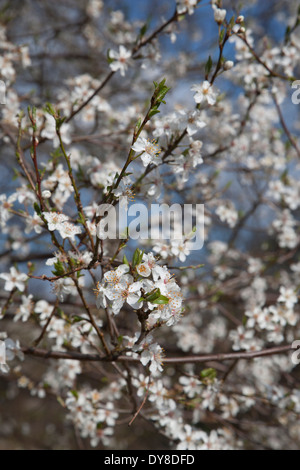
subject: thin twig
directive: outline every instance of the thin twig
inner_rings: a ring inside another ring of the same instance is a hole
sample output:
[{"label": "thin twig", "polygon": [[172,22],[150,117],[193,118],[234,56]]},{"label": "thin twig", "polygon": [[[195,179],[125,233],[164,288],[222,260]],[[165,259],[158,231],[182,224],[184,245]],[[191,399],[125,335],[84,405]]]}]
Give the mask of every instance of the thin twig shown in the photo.
[{"label": "thin twig", "polygon": [[150,377],[149,375],[149,377],[147,387],[145,395],[141,404],[128,424],[128,426],[132,426],[131,425],[138,415],[142,409],[145,404],[149,393]]},{"label": "thin twig", "polygon": [[279,104],[275,95],[276,94],[272,94],[273,100],[279,117],[281,125],[291,144],[294,148],[296,151],[299,158],[300,158],[300,149],[296,141],[292,135],[291,134],[286,124],[281,111]]},{"label": "thin twig", "polygon": [[44,326],[40,335],[39,336],[33,343],[33,344],[36,348],[41,341],[44,336],[49,325],[55,313],[59,303],[59,299],[57,297],[55,304],[51,313]]}]

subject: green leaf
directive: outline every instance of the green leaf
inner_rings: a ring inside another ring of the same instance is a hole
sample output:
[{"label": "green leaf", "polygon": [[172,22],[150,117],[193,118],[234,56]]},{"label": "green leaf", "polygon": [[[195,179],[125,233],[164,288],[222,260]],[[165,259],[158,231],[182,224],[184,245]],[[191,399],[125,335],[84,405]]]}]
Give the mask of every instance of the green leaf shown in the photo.
[{"label": "green leaf", "polygon": [[288,171],[286,168],[280,176],[280,179],[283,184],[287,185],[288,181]]},{"label": "green leaf", "polygon": [[127,226],[122,233],[121,231],[120,238],[123,239],[124,239],[124,243],[122,244],[121,249],[123,249],[126,245],[126,240],[130,239],[129,238],[129,229]]},{"label": "green leaf", "polygon": [[86,318],[78,316],[79,315],[76,315],[72,317],[72,323],[76,323],[80,322],[84,320],[86,321]]},{"label": "green leaf", "polygon": [[61,118],[59,117],[54,118],[56,119],[56,128],[58,131],[63,124],[66,119],[66,117]]},{"label": "green leaf", "polygon": [[133,255],[132,262],[132,266],[134,267],[139,264],[139,252],[140,252],[139,248],[137,248],[134,253]]},{"label": "green leaf", "polygon": [[148,117],[149,115],[149,119],[152,119],[150,118],[157,114],[161,112],[158,110],[158,106],[154,106],[149,112]]},{"label": "green leaf", "polygon": [[62,397],[58,396],[57,395],[57,400],[60,405],[64,408],[66,408],[66,405]]},{"label": "green leaf", "polygon": [[139,258],[139,265],[142,261],[142,259],[144,254],[144,250],[142,251],[140,251]]},{"label": "green leaf", "polygon": [[235,16],[233,15],[230,20],[229,23],[230,28],[232,29],[235,23]]},{"label": "green leaf", "polygon": [[142,119],[140,118],[139,118],[135,126],[135,130],[134,131],[135,135],[137,134],[140,128],[142,123]]},{"label": "green leaf", "polygon": [[155,290],[146,295],[146,299],[144,300],[146,300],[152,303],[152,302],[156,300],[161,296],[160,289],[155,289]]},{"label": "green leaf", "polygon": [[153,116],[153,115],[158,113],[158,108],[162,102],[165,104],[164,98],[170,89],[170,88],[165,85],[166,79],[164,79],[159,83],[153,81],[155,89],[153,95],[151,99],[151,109],[149,115],[149,117]]},{"label": "green leaf", "polygon": [[289,26],[287,26],[285,33],[285,43],[288,42],[291,30],[291,27]]},{"label": "green leaf", "polygon": [[71,393],[77,400],[79,396],[77,391],[75,390],[71,390]]},{"label": "green leaf", "polygon": [[36,201],[33,206],[35,211],[37,214],[37,215],[41,215],[41,211],[40,207]]},{"label": "green leaf", "polygon": [[64,267],[61,261],[58,260],[54,265],[55,270],[51,272],[54,274],[54,275],[59,276],[63,275],[65,271]]},{"label": "green leaf", "polygon": [[142,38],[146,33],[148,28],[148,24],[146,22],[141,28],[139,33],[139,37]]},{"label": "green leaf", "polygon": [[151,303],[160,305],[163,304],[168,304],[169,302],[169,298],[163,295],[160,295],[157,299],[151,302]]},{"label": "green leaf", "polygon": [[200,374],[202,378],[208,378],[213,380],[216,376],[216,370],[213,368],[206,368],[208,369],[203,369]]},{"label": "green leaf", "polygon": [[221,29],[219,36],[219,43],[221,44],[223,42],[225,31],[226,31],[224,27],[223,29]]},{"label": "green leaf", "polygon": [[57,148],[52,152],[50,154],[53,160],[57,160],[59,157],[63,156],[63,155],[60,148],[59,147]]},{"label": "green leaf", "polygon": [[19,178],[20,176],[20,175],[19,171],[15,168],[13,168],[13,175],[12,179],[13,181]]},{"label": "green leaf", "polygon": [[212,59],[210,55],[209,56],[209,57],[206,63],[205,68],[205,73],[206,77],[208,76],[212,67]]},{"label": "green leaf", "polygon": [[145,251],[141,251],[138,247],[134,252],[132,262],[132,266],[134,267],[141,263],[144,252]]},{"label": "green leaf", "polygon": [[228,190],[231,186],[232,185],[232,181],[230,181],[225,185],[224,190],[224,191]]},{"label": "green leaf", "polygon": [[52,104],[48,102],[47,102],[44,109],[46,112],[54,117],[56,116],[56,112]]},{"label": "green leaf", "polygon": [[129,266],[129,263],[125,254],[123,257],[123,264],[127,264],[125,265]]},{"label": "green leaf", "polygon": [[107,51],[107,61],[109,64],[113,62],[115,60],[110,57],[110,47]]}]

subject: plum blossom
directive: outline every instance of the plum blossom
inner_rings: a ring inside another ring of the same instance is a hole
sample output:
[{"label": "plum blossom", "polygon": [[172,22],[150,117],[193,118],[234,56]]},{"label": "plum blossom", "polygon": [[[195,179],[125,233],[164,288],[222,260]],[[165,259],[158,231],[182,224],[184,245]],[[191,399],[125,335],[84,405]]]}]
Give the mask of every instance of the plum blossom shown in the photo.
[{"label": "plum blossom", "polygon": [[227,13],[225,9],[222,9],[218,8],[214,5],[213,4],[214,12],[214,18],[216,22],[220,24],[224,21],[226,17],[226,13]]},{"label": "plum blossom", "polygon": [[161,162],[161,158],[159,155],[161,151],[160,147],[157,145],[155,141],[150,142],[149,140],[143,137],[138,137],[137,141],[135,143],[132,147],[133,150],[138,153],[141,154],[141,158],[144,166],[146,167],[147,166],[151,163],[155,165],[157,165]]},{"label": "plum blossom", "polygon": [[11,267],[9,273],[0,273],[0,278],[4,280],[5,280],[4,290],[9,291],[9,292],[16,288],[17,289],[22,292],[24,292],[25,288],[25,283],[28,279],[28,276],[24,273],[19,272],[15,267]]},{"label": "plum blossom", "polygon": [[150,361],[149,369],[152,374],[156,374],[158,372],[162,372],[163,368],[162,367],[163,355],[163,350],[158,344],[154,343],[151,343],[147,348],[143,348],[143,351],[141,355],[141,362],[145,367]]},{"label": "plum blossom", "polygon": [[125,274],[122,278],[122,280],[113,287],[106,290],[106,295],[112,302],[112,309],[115,314],[119,313],[124,303],[126,302],[134,308],[139,308],[138,302],[141,296],[141,291],[140,293],[141,286],[141,282],[133,282],[133,276]]},{"label": "plum blossom", "polygon": [[50,231],[59,230],[64,222],[69,220],[69,217],[61,213],[51,212],[44,212],[43,215],[45,218],[48,224],[48,228]]},{"label": "plum blossom", "polygon": [[189,13],[187,14],[191,15],[194,13],[194,10],[197,5],[198,0],[176,0],[176,6],[178,14],[184,14]]},{"label": "plum blossom", "polygon": [[194,84],[191,88],[191,90],[195,92],[194,97],[195,103],[199,104],[205,99],[209,105],[215,105],[217,96],[213,89],[212,85],[206,80],[200,85]]},{"label": "plum blossom", "polygon": [[120,69],[121,76],[125,76],[125,72],[127,71],[129,64],[130,66],[131,51],[127,50],[123,45],[119,45],[119,52],[112,50],[109,51],[109,58],[114,60],[110,64],[110,68],[115,72]]},{"label": "plum blossom", "polygon": [[222,222],[226,222],[231,228],[235,226],[238,218],[238,215],[235,209],[227,207],[225,205],[221,205],[216,209],[216,213],[219,217]]},{"label": "plum blossom", "polygon": [[278,299],[278,302],[282,302],[285,303],[286,307],[290,309],[292,309],[294,306],[298,301],[297,295],[295,293],[294,289],[290,288],[287,288],[283,286],[281,286],[280,289],[280,295]]},{"label": "plum blossom", "polygon": [[75,236],[80,234],[83,232],[82,231],[81,227],[77,226],[74,225],[68,222],[64,222],[59,226],[58,230],[60,234],[63,239],[68,238],[69,238],[74,241],[75,240]]}]

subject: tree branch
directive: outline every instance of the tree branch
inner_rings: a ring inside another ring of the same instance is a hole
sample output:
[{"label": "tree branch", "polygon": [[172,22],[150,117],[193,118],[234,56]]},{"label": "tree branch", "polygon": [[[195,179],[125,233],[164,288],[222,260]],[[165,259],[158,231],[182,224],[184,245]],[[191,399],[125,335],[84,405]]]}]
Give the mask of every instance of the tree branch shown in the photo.
[{"label": "tree branch", "polygon": [[[293,349],[290,344],[256,351],[235,352],[229,353],[221,353],[193,356],[171,357],[164,357],[164,364],[201,363],[209,361],[215,361],[220,362],[230,360],[244,359],[249,360],[260,357],[264,357],[286,353]],[[24,354],[47,359],[47,358],[58,359],[74,360],[96,362],[140,362],[139,358],[112,354],[108,356],[101,357],[95,354],[83,354],[78,352],[50,351],[28,347],[22,347],[21,349]]]}]

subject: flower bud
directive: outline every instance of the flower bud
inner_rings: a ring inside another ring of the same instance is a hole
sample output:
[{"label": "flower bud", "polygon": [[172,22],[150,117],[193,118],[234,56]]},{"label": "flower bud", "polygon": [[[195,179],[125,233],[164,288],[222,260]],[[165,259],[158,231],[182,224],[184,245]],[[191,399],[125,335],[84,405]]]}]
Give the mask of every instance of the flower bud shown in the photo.
[{"label": "flower bud", "polygon": [[225,70],[229,70],[234,66],[234,62],[230,60],[226,60],[223,66],[224,71]]},{"label": "flower bud", "polygon": [[46,199],[50,198],[51,196],[51,192],[49,190],[46,190],[42,191],[42,197]]},{"label": "flower bud", "polygon": [[226,16],[226,12],[227,13],[225,9],[221,9],[218,8],[214,9],[214,17],[215,21],[219,24],[223,23],[224,20]]}]

